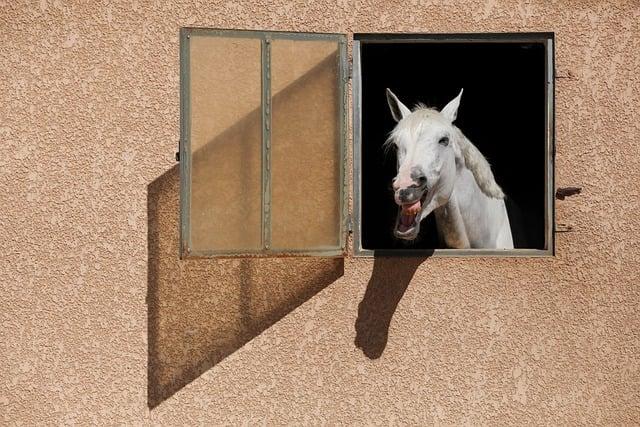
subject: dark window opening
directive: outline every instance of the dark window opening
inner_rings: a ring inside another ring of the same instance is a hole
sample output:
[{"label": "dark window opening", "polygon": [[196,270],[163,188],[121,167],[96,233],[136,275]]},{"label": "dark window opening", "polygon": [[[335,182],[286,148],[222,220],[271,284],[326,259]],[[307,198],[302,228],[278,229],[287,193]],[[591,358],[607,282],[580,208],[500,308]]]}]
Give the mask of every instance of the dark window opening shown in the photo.
[{"label": "dark window opening", "polygon": [[404,104],[411,108],[418,103],[441,109],[464,88],[455,124],[489,161],[496,180],[506,195],[506,203],[515,248],[547,249],[545,217],[548,211],[546,202],[551,184],[546,182],[549,153],[547,147],[547,46],[542,42],[478,41],[380,42],[361,42],[360,49],[361,110],[361,212],[360,237],[362,250],[405,249],[409,250],[442,248],[432,213],[422,222],[418,238],[412,242],[397,239],[393,232],[399,207],[394,203],[391,182],[396,173],[396,155],[394,150],[385,150],[383,144],[395,125],[386,100],[385,89],[390,88]]}]

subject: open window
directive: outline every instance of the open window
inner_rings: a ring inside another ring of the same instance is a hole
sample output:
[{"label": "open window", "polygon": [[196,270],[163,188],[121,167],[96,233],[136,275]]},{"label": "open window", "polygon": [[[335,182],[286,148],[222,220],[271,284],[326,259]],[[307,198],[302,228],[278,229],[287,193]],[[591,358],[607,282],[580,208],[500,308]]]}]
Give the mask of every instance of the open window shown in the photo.
[{"label": "open window", "polygon": [[[347,80],[346,35],[182,28],[181,33],[181,252],[182,256],[275,256],[298,255],[345,256],[347,229],[353,230],[354,255],[461,255],[538,256],[553,255],[554,86],[553,33],[492,34],[355,34],[353,44],[353,218],[347,213]],[[413,128],[395,131],[405,116],[418,111],[420,117],[447,122],[440,129],[413,119]],[[442,227],[441,217],[454,211],[466,221],[464,234],[450,233],[452,221]],[[466,174],[468,186],[443,188],[459,173]],[[424,161],[403,162],[415,148],[430,146],[421,154]],[[480,203],[489,215],[465,218],[478,212],[467,209]],[[460,200],[473,192],[473,202]]]},{"label": "open window", "polygon": [[346,232],[346,99],[345,86],[346,40],[344,35],[218,30],[187,28],[181,30],[181,256],[341,255],[345,252]]},{"label": "open window", "polygon": [[[359,255],[422,255],[426,254],[524,256],[553,255],[553,33],[528,34],[355,34],[353,47],[354,157],[354,254]],[[447,238],[456,234],[439,225],[439,219],[451,214],[452,210],[431,210],[420,220],[422,213],[440,204],[432,201],[441,196],[443,201],[455,193],[460,201],[469,192],[476,192],[483,210],[487,199],[493,210],[489,218],[503,224],[507,217],[509,224],[496,233],[481,220],[469,221],[466,238],[480,243],[468,249],[448,249]],[[456,192],[446,186],[445,168],[452,174],[465,173],[471,183]],[[397,122],[409,114],[412,118],[401,125]]]}]

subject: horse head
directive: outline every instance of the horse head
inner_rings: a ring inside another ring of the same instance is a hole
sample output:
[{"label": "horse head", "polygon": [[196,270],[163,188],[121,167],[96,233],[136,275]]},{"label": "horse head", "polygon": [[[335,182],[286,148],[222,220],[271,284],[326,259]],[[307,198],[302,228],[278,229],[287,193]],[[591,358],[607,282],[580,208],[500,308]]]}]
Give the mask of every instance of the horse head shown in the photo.
[{"label": "horse head", "polygon": [[407,240],[414,240],[419,233],[420,222],[434,210],[446,204],[450,198],[455,185],[458,168],[466,167],[472,172],[480,189],[488,196],[496,198],[504,197],[502,191],[494,179],[489,164],[473,144],[467,140],[459,129],[452,124],[455,121],[463,90],[440,111],[419,105],[412,112],[387,88],[387,100],[393,117],[397,123],[386,143],[396,147],[397,157],[397,173],[392,182],[395,202],[399,207],[394,233],[396,237]]}]

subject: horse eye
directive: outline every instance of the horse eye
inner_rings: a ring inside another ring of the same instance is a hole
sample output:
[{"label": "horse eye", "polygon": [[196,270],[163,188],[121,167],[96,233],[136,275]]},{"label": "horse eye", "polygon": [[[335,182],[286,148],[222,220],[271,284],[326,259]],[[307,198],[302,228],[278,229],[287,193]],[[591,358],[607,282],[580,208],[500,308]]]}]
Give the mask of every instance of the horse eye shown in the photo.
[{"label": "horse eye", "polygon": [[443,137],[439,140],[439,144],[444,145],[442,146],[447,146],[449,143],[449,138],[447,137]]}]

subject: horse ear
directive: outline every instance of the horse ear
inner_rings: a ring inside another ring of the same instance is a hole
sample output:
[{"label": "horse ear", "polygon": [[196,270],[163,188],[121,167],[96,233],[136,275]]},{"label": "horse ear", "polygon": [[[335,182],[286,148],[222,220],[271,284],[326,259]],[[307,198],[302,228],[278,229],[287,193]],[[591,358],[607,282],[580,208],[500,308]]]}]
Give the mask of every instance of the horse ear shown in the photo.
[{"label": "horse ear", "polygon": [[464,89],[461,89],[460,93],[441,110],[441,114],[451,122],[454,122],[457,116],[457,112],[460,104],[460,100]]},{"label": "horse ear", "polygon": [[399,100],[393,92],[387,87],[386,92],[387,101],[392,115],[395,121],[398,122],[403,118],[410,113],[410,110],[401,102]]}]

